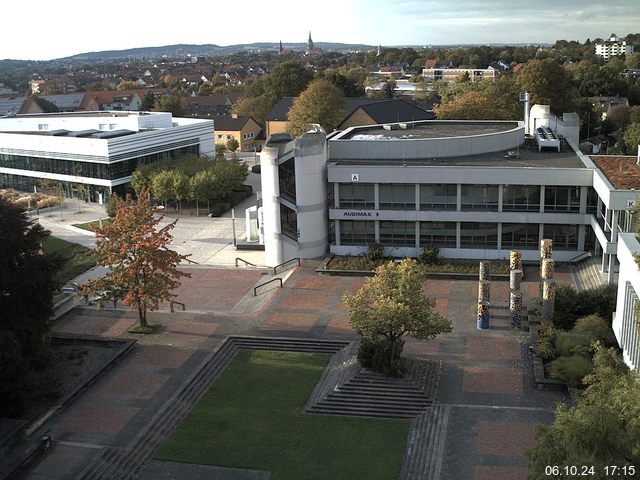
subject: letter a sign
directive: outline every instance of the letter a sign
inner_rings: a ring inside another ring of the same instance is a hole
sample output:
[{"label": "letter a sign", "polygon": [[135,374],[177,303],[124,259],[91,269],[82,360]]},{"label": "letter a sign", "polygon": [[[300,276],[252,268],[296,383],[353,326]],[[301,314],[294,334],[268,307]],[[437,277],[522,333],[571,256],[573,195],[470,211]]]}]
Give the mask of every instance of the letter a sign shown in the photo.
[{"label": "letter a sign", "polygon": [[354,182],[358,182],[359,180],[359,174],[355,173],[351,174],[351,181]]}]

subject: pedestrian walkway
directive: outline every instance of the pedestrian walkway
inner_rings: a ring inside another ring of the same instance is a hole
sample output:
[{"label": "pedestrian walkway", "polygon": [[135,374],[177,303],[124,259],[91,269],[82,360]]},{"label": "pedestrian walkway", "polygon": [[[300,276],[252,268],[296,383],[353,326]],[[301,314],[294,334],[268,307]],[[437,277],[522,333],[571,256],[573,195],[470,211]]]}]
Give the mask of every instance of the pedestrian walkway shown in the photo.
[{"label": "pedestrian walkway", "polygon": [[[42,428],[51,428],[56,444],[26,478],[31,479],[60,479],[75,478],[98,458],[125,458],[140,433],[190,379],[201,371],[209,355],[229,336],[238,335],[265,338],[323,339],[344,342],[358,339],[348,324],[348,312],[341,302],[343,293],[357,290],[364,283],[364,278],[344,276],[326,276],[315,273],[316,262],[307,262],[290,272],[282,287],[266,292],[255,310],[238,309],[253,291],[253,287],[266,276],[261,269],[193,267],[178,293],[178,299],[187,304],[187,311],[171,313],[167,310],[149,314],[150,321],[161,326],[159,335],[136,336],[127,332],[136,321],[135,314],[123,309],[97,311],[89,306],[78,309],[57,322],[53,331],[92,334],[107,337],[137,338],[138,342],[130,355],[100,379],[77,401]],[[418,422],[412,436],[416,451],[430,452],[425,462],[407,460],[403,478],[483,479],[498,478],[505,480],[525,479],[528,473],[524,450],[534,444],[534,426],[552,421],[555,403],[567,400],[562,393],[536,390],[532,375],[532,360],[529,355],[528,333],[511,329],[508,317],[508,281],[491,282],[491,329],[476,330],[475,307],[478,281],[471,280],[429,279],[424,283],[424,291],[436,300],[437,309],[453,321],[454,331],[430,341],[406,340],[405,353],[414,358],[441,363],[442,367],[433,410]],[[523,284],[525,302],[534,297],[539,289],[538,279],[528,275]],[[556,273],[558,281],[571,281],[571,273],[560,268]]]}]

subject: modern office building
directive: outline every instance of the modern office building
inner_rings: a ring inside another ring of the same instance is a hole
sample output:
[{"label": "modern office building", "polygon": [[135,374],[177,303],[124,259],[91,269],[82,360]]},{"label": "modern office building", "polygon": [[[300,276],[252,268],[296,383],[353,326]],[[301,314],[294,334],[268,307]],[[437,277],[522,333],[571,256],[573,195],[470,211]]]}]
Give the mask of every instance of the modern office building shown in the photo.
[{"label": "modern office building", "polygon": [[629,368],[640,369],[640,331],[637,313],[640,288],[640,272],[634,256],[640,255],[640,244],[634,233],[620,233],[617,251],[617,256],[620,266],[619,271],[617,301],[612,326],[620,347],[623,351],[623,357]]},{"label": "modern office building", "polygon": [[524,260],[537,260],[540,239],[552,238],[556,261],[569,261],[588,251],[600,257],[603,271],[611,278],[616,268],[617,233],[630,229],[629,205],[638,195],[631,184],[617,182],[620,158],[627,169],[640,171],[633,157],[587,157],[577,148],[579,120],[576,114],[565,114],[562,119],[551,115],[547,106],[533,106],[527,122],[473,121],[424,121],[349,128],[326,137],[319,129],[285,143],[266,145],[261,156],[265,229],[266,262],[275,264],[296,257],[322,256],[326,252],[342,255],[360,255],[374,242],[382,243],[388,256],[416,256],[422,247],[436,244],[442,257],[466,259],[504,259],[512,248],[522,250]]},{"label": "modern office building", "polygon": [[172,118],[171,113],[110,111],[106,112],[85,112],[20,115],[0,118],[0,187],[32,191],[44,180],[57,183],[71,196],[76,184],[88,185],[88,198],[93,201],[105,201],[112,192],[125,193],[129,187],[132,173],[138,165],[151,163],[183,154],[214,155],[214,126],[211,120]]}]

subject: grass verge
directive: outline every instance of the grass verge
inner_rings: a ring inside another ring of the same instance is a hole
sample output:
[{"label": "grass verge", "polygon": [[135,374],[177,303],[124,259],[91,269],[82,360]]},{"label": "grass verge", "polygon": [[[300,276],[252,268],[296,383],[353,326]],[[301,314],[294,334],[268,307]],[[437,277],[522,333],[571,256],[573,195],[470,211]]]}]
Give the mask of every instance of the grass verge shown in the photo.
[{"label": "grass verge", "polygon": [[93,251],[86,247],[54,237],[49,237],[42,243],[42,247],[44,254],[54,254],[58,256],[62,259],[62,265],[56,276],[55,281],[62,285],[88,270],[96,265],[96,260]]},{"label": "grass verge", "polygon": [[395,419],[374,419],[339,416],[312,415],[304,413],[304,407],[328,360],[328,355],[252,350],[241,350],[233,361],[211,387],[156,455],[157,459],[170,461],[272,471],[272,480],[351,480],[355,479],[382,480],[398,478],[410,424],[409,420]]},{"label": "grass verge", "polygon": [[[89,231],[95,232],[100,226],[100,220],[88,222],[85,223],[75,224],[72,226],[79,228]],[[112,226],[112,219],[108,217],[102,220],[102,226]]]}]

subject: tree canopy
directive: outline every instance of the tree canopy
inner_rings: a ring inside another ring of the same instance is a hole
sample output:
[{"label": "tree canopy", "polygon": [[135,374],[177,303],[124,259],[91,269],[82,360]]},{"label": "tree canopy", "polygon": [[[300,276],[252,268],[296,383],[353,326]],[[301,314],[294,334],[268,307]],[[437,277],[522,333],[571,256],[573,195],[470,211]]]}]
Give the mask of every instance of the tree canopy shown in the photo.
[{"label": "tree canopy", "polygon": [[307,89],[295,100],[288,113],[288,130],[292,135],[297,136],[305,132],[309,123],[319,123],[329,133],[338,126],[343,116],[344,103],[341,90],[327,79],[317,79],[311,83]]},{"label": "tree canopy", "polygon": [[418,339],[429,339],[452,330],[451,322],[435,310],[435,301],[424,294],[422,284],[425,276],[416,261],[411,259],[405,259],[400,263],[389,262],[377,268],[374,276],[366,279],[362,288],[355,293],[345,293],[342,300],[349,310],[350,324],[356,333],[362,336],[365,341],[376,342],[383,340],[390,346],[389,351],[388,363],[392,362],[401,346],[400,341],[405,334]]},{"label": "tree canopy", "polygon": [[585,465],[594,466],[595,475],[588,477],[598,479],[613,478],[605,475],[604,467],[610,465],[622,466],[633,465],[637,468],[640,461],[640,404],[637,400],[640,396],[640,375],[636,372],[630,372],[615,349],[608,349],[598,346],[594,357],[594,371],[583,380],[587,386],[573,408],[560,403],[556,410],[556,418],[552,424],[538,427],[536,431],[536,445],[527,452],[531,474],[530,478],[534,480],[550,478],[544,468],[551,465]]},{"label": "tree canopy", "polygon": [[0,196],[0,279],[0,410],[5,417],[19,414],[29,393],[39,380],[37,375],[48,366],[48,345],[47,338],[53,306],[52,298],[56,288],[54,276],[60,264],[55,257],[42,254],[41,244],[50,234],[40,224],[31,222],[22,208]]},{"label": "tree canopy", "polygon": [[111,226],[106,225],[96,231],[96,250],[97,264],[109,268],[108,272],[102,277],[90,281],[82,285],[79,295],[97,295],[98,305],[102,306],[110,301],[121,300],[133,310],[137,310],[140,327],[147,327],[147,311],[158,310],[161,302],[172,300],[176,296],[171,292],[180,285],[179,279],[190,275],[177,268],[179,263],[187,257],[168,248],[172,240],[171,231],[175,226],[177,219],[163,227],[158,228],[163,216],[158,214],[149,204],[147,191],[143,190],[136,203],[129,194],[125,200],[117,198],[116,203],[116,213]]},{"label": "tree canopy", "polygon": [[531,100],[532,104],[548,104],[553,112],[557,114],[572,111],[575,107],[577,96],[576,90],[572,83],[571,78],[565,69],[556,61],[552,59],[540,60],[536,59],[528,62],[519,73],[517,77],[516,82],[519,88],[524,91],[528,91],[531,95]]}]

